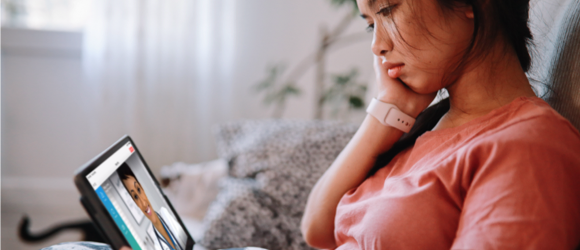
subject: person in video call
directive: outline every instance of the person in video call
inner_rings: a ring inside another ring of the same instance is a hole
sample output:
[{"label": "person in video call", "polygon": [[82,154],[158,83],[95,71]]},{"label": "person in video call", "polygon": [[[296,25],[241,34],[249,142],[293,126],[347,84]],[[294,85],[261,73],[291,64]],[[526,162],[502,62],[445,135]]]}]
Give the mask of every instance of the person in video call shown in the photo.
[{"label": "person in video call", "polygon": [[184,250],[185,244],[186,236],[180,225],[174,217],[169,212],[166,208],[161,207],[158,212],[154,211],[152,206],[144,190],[131,169],[125,162],[116,170],[124,186],[134,201],[143,213],[152,223],[156,236],[158,245],[161,249],[178,250]]},{"label": "person in video call", "polygon": [[[570,123],[535,94],[526,75],[531,65],[530,47],[532,35],[528,26],[530,0],[357,0],[358,9],[373,35],[372,48],[378,91],[365,119],[350,142],[316,184],[309,195],[301,226],[303,237],[312,247],[326,249],[576,249],[580,243],[580,133]],[[442,88],[447,90],[449,97],[428,107]]]}]

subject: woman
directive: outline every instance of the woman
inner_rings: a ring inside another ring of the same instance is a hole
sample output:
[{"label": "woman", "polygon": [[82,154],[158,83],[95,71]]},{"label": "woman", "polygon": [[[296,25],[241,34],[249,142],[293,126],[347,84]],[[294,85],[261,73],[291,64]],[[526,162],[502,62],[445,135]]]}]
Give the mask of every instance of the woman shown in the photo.
[{"label": "woman", "polygon": [[[534,94],[525,73],[530,67],[530,57],[527,46],[532,38],[528,25],[529,0],[357,0],[358,7],[373,33],[372,49],[378,85],[378,94],[359,130],[311,191],[301,226],[307,244],[317,248],[356,249],[574,249],[580,243],[580,135],[573,126]],[[450,97],[427,109],[438,91],[445,88]],[[404,135],[405,126],[392,123],[384,125],[384,118],[400,120],[413,130]],[[376,106],[388,106],[394,104],[395,110],[378,114]],[[418,118],[413,127],[413,118]]]},{"label": "woman", "polygon": [[142,212],[152,223],[156,236],[157,241],[155,244],[162,249],[179,250],[183,250],[184,244],[185,243],[181,227],[173,217],[167,210],[167,209],[162,206],[159,213],[153,210],[153,208],[150,203],[146,194],[141,185],[137,180],[133,172],[125,162],[116,171],[121,179],[124,186]]}]

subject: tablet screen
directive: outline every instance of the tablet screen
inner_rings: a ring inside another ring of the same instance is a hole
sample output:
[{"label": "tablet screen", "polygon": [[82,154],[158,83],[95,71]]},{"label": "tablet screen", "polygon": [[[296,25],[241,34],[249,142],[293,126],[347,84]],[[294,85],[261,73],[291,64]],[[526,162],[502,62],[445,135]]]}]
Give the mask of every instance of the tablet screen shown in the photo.
[{"label": "tablet screen", "polygon": [[158,249],[163,250],[168,249],[185,250],[188,236],[163,197],[131,142],[128,142],[86,176],[90,184],[113,219],[132,249]]}]

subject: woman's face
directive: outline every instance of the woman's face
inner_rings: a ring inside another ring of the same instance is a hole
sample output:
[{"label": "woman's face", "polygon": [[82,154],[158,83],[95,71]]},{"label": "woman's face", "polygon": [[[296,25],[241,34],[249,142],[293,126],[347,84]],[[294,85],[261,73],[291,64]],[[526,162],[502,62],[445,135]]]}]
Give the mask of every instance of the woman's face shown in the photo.
[{"label": "woman's face", "polygon": [[458,8],[454,10],[444,11],[438,6],[437,0],[357,0],[361,15],[373,30],[372,52],[381,59],[383,67],[388,70],[389,77],[398,78],[414,91],[421,94],[433,93],[450,83],[442,83],[443,80],[456,63],[460,61],[470,43],[474,31],[473,14],[470,7]]},{"label": "woman's face", "polygon": [[132,176],[128,176],[128,179],[122,180],[124,185],[129,192],[135,203],[136,203],[147,218],[154,223],[156,222],[158,216],[154,216],[155,211],[153,209],[142,187],[138,181]]}]

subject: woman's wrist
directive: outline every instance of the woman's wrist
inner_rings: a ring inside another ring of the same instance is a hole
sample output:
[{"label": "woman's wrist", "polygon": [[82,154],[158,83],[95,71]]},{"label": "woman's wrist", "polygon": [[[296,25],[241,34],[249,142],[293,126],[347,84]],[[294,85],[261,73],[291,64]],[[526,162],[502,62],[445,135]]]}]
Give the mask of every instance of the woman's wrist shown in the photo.
[{"label": "woman's wrist", "polygon": [[377,97],[376,99],[382,102],[392,104],[396,106],[399,110],[408,115],[414,118],[415,118],[427,107],[422,107],[425,105],[421,105],[416,103],[412,101],[403,100],[399,98],[390,98],[383,96],[381,97]]},{"label": "woman's wrist", "polygon": [[388,150],[392,145],[395,142],[402,136],[404,132],[392,126],[386,126],[377,119],[370,114],[367,115],[360,128],[358,132],[364,135],[365,146],[369,152],[376,157],[380,154]]}]

